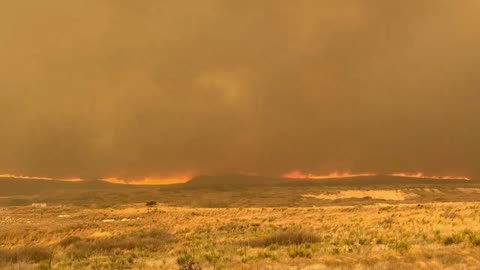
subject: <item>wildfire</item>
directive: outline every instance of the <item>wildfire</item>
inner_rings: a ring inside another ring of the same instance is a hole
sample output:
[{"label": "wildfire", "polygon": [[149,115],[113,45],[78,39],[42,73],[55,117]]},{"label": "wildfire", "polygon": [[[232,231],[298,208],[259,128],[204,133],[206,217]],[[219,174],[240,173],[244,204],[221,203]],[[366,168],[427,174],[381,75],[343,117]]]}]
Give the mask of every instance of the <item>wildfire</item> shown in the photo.
[{"label": "wildfire", "polygon": [[[335,172],[325,175],[319,175],[308,173],[304,173],[300,171],[296,170],[285,174],[281,177],[291,179],[310,179],[314,180],[323,179],[339,179],[344,178],[365,177],[380,176],[380,174],[374,173],[359,173],[339,172]],[[403,177],[408,178],[426,179],[449,180],[461,180],[468,181],[472,179],[464,176],[432,176],[419,172],[417,173],[396,173],[388,174],[387,176]]]},{"label": "wildfire", "polygon": [[417,172],[419,173],[394,173],[389,176],[392,176],[410,178],[429,179],[448,180],[462,180],[467,181],[471,180],[470,178],[462,176],[430,176],[426,175],[423,173]]},{"label": "wildfire", "polygon": [[[145,185],[160,185],[182,183],[188,182],[194,174],[188,173],[164,177],[148,177],[141,179],[124,179],[116,177],[105,178],[100,180],[107,182],[118,184]],[[334,172],[324,175],[320,175],[309,173],[305,173],[296,169],[281,176],[284,178],[291,179],[315,180],[328,179],[337,179],[361,177],[369,177],[380,176],[383,174],[373,173],[366,173]],[[409,178],[443,180],[455,180],[470,181],[471,178],[463,176],[435,176],[427,175],[421,172],[413,173],[398,172],[396,173],[387,174],[383,176],[389,176]],[[8,174],[0,174],[0,178],[22,179],[33,180],[40,180],[74,182],[80,182],[85,180],[78,178],[64,178],[66,179],[57,178]],[[258,173],[244,173],[245,175],[258,176]]]},{"label": "wildfire", "polygon": [[51,181],[56,180],[70,182],[79,182],[84,180],[79,178],[74,178],[60,179],[45,177],[29,176],[10,174],[0,174],[0,178],[7,178],[18,179],[37,180],[46,180]]},{"label": "wildfire", "polygon": [[184,183],[188,181],[192,178],[192,175],[188,174],[184,174],[186,175],[181,175],[161,178],[157,178],[149,177],[141,179],[131,179],[133,180],[120,179],[115,177],[102,179],[102,181],[118,184],[122,184],[143,185],[162,185],[171,184]]},{"label": "wildfire", "polygon": [[312,179],[316,180],[323,179],[332,179],[347,178],[360,177],[377,176],[377,174],[373,173],[360,173],[338,172],[333,172],[329,174],[325,175],[317,175],[309,173],[304,173],[300,171],[293,171],[283,175],[282,177],[292,179]]}]

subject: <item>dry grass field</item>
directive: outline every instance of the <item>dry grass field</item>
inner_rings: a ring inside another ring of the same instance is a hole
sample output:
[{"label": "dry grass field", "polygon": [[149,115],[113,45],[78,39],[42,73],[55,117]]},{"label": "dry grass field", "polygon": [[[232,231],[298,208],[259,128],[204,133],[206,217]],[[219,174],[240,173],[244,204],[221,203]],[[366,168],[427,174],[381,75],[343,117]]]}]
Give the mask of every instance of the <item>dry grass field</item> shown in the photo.
[{"label": "dry grass field", "polygon": [[[379,203],[368,205],[310,207],[298,208],[275,207],[253,208],[200,208],[159,205],[148,207],[143,204],[128,204],[105,208],[90,208],[60,205],[37,208],[30,206],[5,207],[0,209],[0,264],[3,269],[281,269],[480,269],[480,202],[454,202],[450,203],[393,204]],[[387,192],[385,196],[393,195]]]}]

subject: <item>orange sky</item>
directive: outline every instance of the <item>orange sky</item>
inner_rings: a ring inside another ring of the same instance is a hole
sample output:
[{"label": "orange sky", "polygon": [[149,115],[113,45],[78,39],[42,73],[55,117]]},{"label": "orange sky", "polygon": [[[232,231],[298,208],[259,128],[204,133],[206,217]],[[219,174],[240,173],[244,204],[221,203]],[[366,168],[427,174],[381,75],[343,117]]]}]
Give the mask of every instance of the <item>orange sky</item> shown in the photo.
[{"label": "orange sky", "polygon": [[410,0],[401,1],[367,0],[324,1],[298,0],[226,1],[222,0],[182,1],[122,1],[108,0],[86,1],[43,0],[32,1],[0,1],[0,171],[53,179],[131,179],[144,183],[184,181],[189,175],[220,175],[238,172],[254,172],[259,175],[279,177],[293,169],[305,173],[291,176],[303,178],[326,178],[331,171],[388,174],[394,172],[422,172],[421,177],[457,175],[480,180],[480,127],[478,119],[480,112],[480,52],[480,1]]}]

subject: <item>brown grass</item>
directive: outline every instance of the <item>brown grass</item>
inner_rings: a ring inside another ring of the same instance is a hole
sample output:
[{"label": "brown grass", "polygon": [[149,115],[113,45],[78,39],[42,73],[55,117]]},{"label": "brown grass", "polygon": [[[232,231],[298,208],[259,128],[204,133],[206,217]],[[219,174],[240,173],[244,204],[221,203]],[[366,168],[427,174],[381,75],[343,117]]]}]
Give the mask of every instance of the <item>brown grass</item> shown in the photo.
[{"label": "brown grass", "polygon": [[301,197],[308,198],[313,198],[323,200],[333,200],[350,199],[354,198],[359,199],[367,198],[372,199],[392,201],[403,201],[409,199],[413,199],[417,197],[416,193],[407,192],[400,190],[343,190],[341,191],[328,193],[315,195],[309,194],[305,194]]},{"label": "brown grass", "polygon": [[13,249],[4,249],[0,250],[0,263],[7,264],[14,264],[20,262],[25,262],[36,263],[49,260],[52,258],[52,250],[45,247],[34,246],[32,247],[24,247]]},{"label": "brown grass", "polygon": [[321,238],[315,234],[301,230],[292,230],[284,232],[280,232],[267,236],[250,240],[247,244],[253,247],[268,247],[274,245],[284,246],[305,244],[308,243],[317,243],[321,241]]},{"label": "brown grass", "polygon": [[[195,208],[159,206],[155,208],[146,207],[144,203],[135,205],[120,205],[105,209],[92,209],[70,206],[52,206],[45,209],[35,209],[31,207],[15,207],[0,209],[0,269],[36,269],[49,263],[48,252],[53,251],[52,269],[179,269],[179,262],[191,262],[205,270],[296,269],[302,270],[313,269],[476,269],[480,263],[480,203],[473,202],[451,203],[384,204],[378,205],[365,205],[298,208]],[[29,247],[38,247],[40,252],[29,251]],[[107,223],[101,222],[106,219],[114,221]],[[61,219],[59,215],[70,215]]]},{"label": "brown grass", "polygon": [[88,240],[84,240],[78,237],[68,237],[61,242],[67,247],[70,246],[68,253],[71,258],[86,258],[95,254],[111,254],[115,251],[121,251],[142,250],[152,252],[156,252],[165,246],[165,245],[174,241],[174,237],[169,233],[159,230],[152,230],[152,231],[136,233],[128,235],[124,235],[105,239]]}]

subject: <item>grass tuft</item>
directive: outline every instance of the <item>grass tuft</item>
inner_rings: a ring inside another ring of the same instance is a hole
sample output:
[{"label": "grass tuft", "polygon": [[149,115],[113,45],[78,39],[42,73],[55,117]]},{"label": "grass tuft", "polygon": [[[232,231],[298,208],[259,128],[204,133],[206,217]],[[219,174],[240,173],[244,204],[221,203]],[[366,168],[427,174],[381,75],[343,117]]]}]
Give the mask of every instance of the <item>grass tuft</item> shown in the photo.
[{"label": "grass tuft", "polygon": [[321,238],[315,234],[309,232],[303,231],[288,231],[276,233],[272,235],[261,238],[251,240],[248,244],[253,247],[266,247],[274,245],[282,246],[297,245],[305,244],[310,243],[316,243],[321,241]]}]

